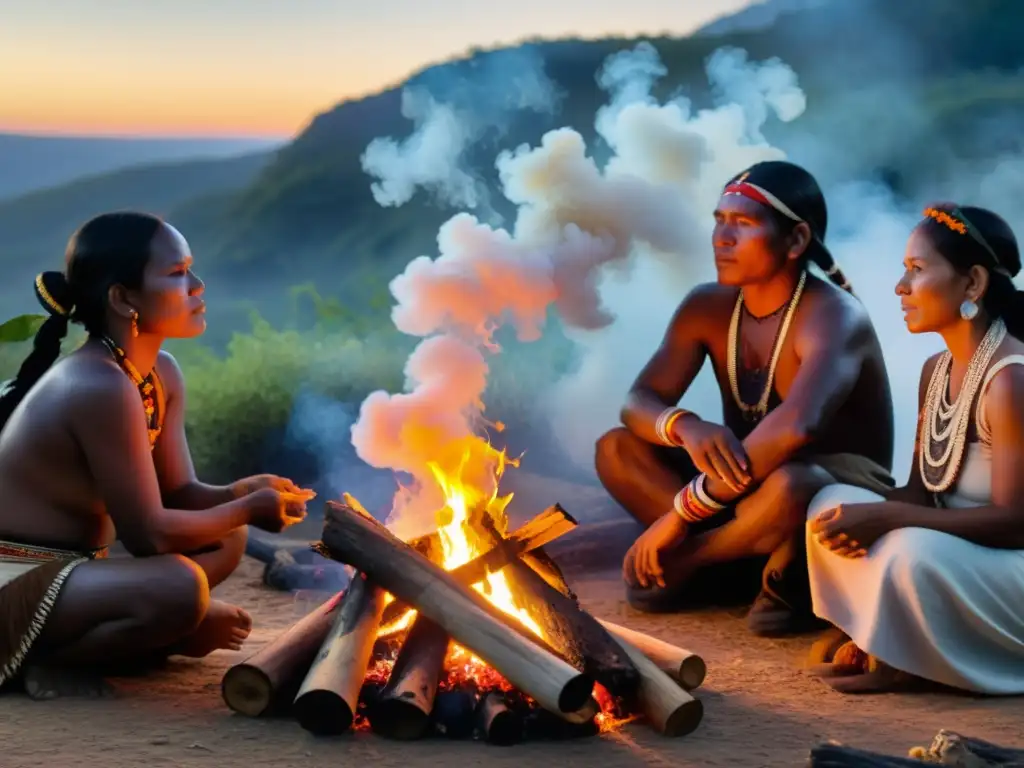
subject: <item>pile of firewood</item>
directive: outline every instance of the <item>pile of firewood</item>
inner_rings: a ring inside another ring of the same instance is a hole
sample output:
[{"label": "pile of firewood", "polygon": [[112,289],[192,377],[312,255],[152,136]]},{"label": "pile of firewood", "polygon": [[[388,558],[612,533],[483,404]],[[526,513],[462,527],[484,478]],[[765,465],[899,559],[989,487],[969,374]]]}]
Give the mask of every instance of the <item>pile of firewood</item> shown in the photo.
[{"label": "pile of firewood", "polygon": [[[575,528],[577,522],[556,504],[507,536],[500,535],[485,514],[475,521],[476,531],[491,547],[486,553],[449,572],[431,552],[438,545],[437,534],[406,544],[349,499],[347,503],[328,502],[319,553],[356,569],[350,584],[254,655],[226,672],[221,689],[226,703],[236,712],[255,717],[285,711],[313,734],[330,735],[346,732],[363,717],[379,735],[397,739],[418,739],[433,733],[477,737],[505,745],[531,737],[594,734],[601,709],[595,690],[612,699],[617,717],[644,716],[653,728],[666,736],[683,736],[698,728],[704,707],[690,692],[702,684],[707,667],[699,656],[673,645],[594,617],[581,608],[556,563],[544,554],[543,545]],[[445,663],[452,640],[482,659],[505,686],[455,690],[446,685]],[[543,632],[544,640],[494,606],[472,587],[497,571],[503,572],[519,603]],[[411,610],[417,611],[414,621],[399,639],[381,637],[380,630]],[[397,650],[387,680],[375,680],[368,672],[383,653]]]}]

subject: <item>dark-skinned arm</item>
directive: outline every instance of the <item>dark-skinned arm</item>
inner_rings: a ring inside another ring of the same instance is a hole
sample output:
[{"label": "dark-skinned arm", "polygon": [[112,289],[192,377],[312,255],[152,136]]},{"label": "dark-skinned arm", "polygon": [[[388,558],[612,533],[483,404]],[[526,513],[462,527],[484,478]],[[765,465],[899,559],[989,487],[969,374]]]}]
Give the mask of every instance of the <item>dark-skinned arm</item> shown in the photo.
[{"label": "dark-skinned arm", "polygon": [[703,333],[711,307],[715,286],[698,286],[684,300],[674,314],[659,346],[648,363],[644,366],[630,390],[621,414],[622,423],[632,432],[643,440],[657,444],[661,442],[655,431],[655,422],[664,410],[677,404],[697,376],[707,356]]},{"label": "dark-skinned arm", "polygon": [[[856,384],[874,337],[866,312],[854,302],[820,297],[795,329],[794,343],[800,366],[785,401],[767,415],[742,442],[751,463],[752,487],[756,486],[800,451],[815,441],[847,399]],[[709,476],[705,485],[709,495],[723,503],[732,503],[744,493],[730,488],[720,479]]]},{"label": "dark-skinned arm", "polygon": [[927,360],[923,366],[919,386],[918,428],[915,432],[914,448],[907,485],[892,489],[886,495],[887,500],[893,502],[900,502],[922,506],[934,506],[932,496],[923,483],[918,468],[920,445],[920,421],[923,416],[925,396],[928,384],[940,355],[936,354]]},{"label": "dark-skinned arm", "polygon": [[121,371],[107,363],[96,362],[67,390],[73,413],[72,432],[81,448],[100,497],[116,528],[118,537],[132,555],[141,556],[194,551],[214,544],[235,529],[251,523],[250,503],[244,499],[221,504],[200,512],[164,506],[145,426],[145,415],[137,389]]},{"label": "dark-skinned arm", "polygon": [[913,527],[926,528],[950,534],[983,546],[1001,549],[1024,549],[1024,366],[1012,365],[999,372],[989,385],[986,406],[992,441],[992,504],[966,508],[937,508],[899,502],[885,502],[881,511],[890,529]]},{"label": "dark-skinned arm", "polygon": [[166,400],[162,432],[153,452],[153,458],[164,504],[173,508],[187,510],[205,510],[234,500],[236,496],[230,486],[218,486],[201,483],[196,475],[185,432],[185,406],[186,398],[184,377],[175,359],[169,353],[161,351],[157,363],[157,372],[164,387]]}]

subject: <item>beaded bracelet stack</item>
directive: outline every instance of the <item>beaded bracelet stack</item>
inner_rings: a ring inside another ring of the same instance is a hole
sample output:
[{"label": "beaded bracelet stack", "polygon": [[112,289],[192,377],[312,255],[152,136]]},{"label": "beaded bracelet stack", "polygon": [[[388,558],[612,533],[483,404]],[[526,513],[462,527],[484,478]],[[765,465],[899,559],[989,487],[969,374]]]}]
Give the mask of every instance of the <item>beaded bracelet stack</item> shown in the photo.
[{"label": "beaded bracelet stack", "polygon": [[677,407],[670,407],[662,411],[655,423],[654,429],[659,440],[665,445],[677,447],[681,447],[680,443],[672,437],[672,427],[677,420],[689,412]]},{"label": "beaded bracelet stack", "polygon": [[708,494],[705,487],[707,478],[705,473],[700,473],[677,493],[674,500],[674,509],[681,518],[688,523],[696,523],[708,518],[725,509],[726,505],[715,500]]}]

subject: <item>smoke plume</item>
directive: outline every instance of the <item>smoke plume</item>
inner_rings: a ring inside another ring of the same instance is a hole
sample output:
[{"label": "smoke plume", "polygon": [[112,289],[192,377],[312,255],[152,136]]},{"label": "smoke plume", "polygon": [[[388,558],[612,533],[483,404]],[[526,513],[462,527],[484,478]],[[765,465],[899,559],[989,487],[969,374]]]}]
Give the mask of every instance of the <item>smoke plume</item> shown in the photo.
[{"label": "smoke plume", "polygon": [[[689,263],[707,238],[707,223],[722,179],[757,160],[782,156],[760,134],[771,112],[783,120],[795,119],[804,107],[793,73],[781,62],[750,63],[741,51],[719,51],[708,64],[708,76],[729,102],[719,109],[695,112],[683,98],[661,105],[649,98],[650,85],[665,72],[653,47],[644,43],[608,58],[597,80],[612,98],[597,116],[597,130],[616,154],[602,169],[590,156],[579,132],[566,128],[547,133],[537,148],[523,147],[498,155],[497,167],[504,195],[519,208],[513,232],[492,227],[463,212],[447,222],[438,234],[438,258],[420,256],[390,286],[397,303],[392,316],[399,331],[424,338],[406,365],[407,392],[395,394],[375,392],[365,400],[352,431],[353,444],[363,461],[411,474],[422,492],[402,499],[404,513],[421,502],[424,510],[437,509],[437,490],[427,479],[441,447],[471,440],[483,423],[488,370],[486,354],[498,351],[493,336],[498,327],[512,326],[521,342],[539,339],[551,306],[568,328],[608,334],[619,310],[603,300],[599,287],[606,270],[628,279],[638,251],[659,255],[661,265],[683,257]],[[579,386],[569,379],[560,390],[569,398]],[[692,278],[699,269],[686,262],[683,272]]]},{"label": "smoke plume", "polygon": [[531,47],[492,52],[464,63],[465,71],[438,80],[437,70],[428,71],[411,83],[402,93],[402,115],[413,122],[416,130],[402,142],[384,136],[371,142],[361,158],[363,171],[379,180],[370,185],[374,199],[382,206],[401,206],[412,198],[418,187],[430,192],[438,202],[469,209],[489,209],[487,185],[473,170],[466,153],[490,132],[500,133],[507,118],[524,110],[540,113],[551,112],[558,103],[558,92],[544,71],[543,60]]},{"label": "smoke plume", "polygon": [[[546,393],[536,392],[537,407],[572,462],[592,474],[594,441],[618,422],[618,413],[631,382],[658,345],[674,309],[695,284],[714,279],[711,245],[712,212],[727,178],[760,160],[788,158],[809,168],[822,183],[830,210],[827,242],[878,329],[892,384],[896,414],[896,478],[903,483],[909,469],[921,365],[942,343],[937,337],[912,337],[904,327],[892,289],[902,273],[901,253],[925,199],[897,199],[889,187],[867,177],[850,182],[851,155],[859,148],[884,157],[885,146],[901,139],[898,133],[853,135],[847,113],[826,116],[835,131],[822,141],[822,120],[800,127],[808,101],[792,69],[778,58],[755,63],[741,50],[719,49],[705,63],[713,100],[710,107],[698,109],[684,97],[660,103],[651,90],[667,72],[652,45],[643,43],[609,56],[596,76],[609,101],[595,116],[595,129],[612,154],[598,166],[580,133],[567,127],[548,132],[536,146],[500,151],[495,162],[503,195],[518,208],[510,230],[495,228],[465,212],[452,217],[437,234],[437,257],[419,256],[391,284],[396,328],[423,339],[407,362],[404,393],[375,392],[365,400],[350,435],[357,454],[371,466],[408,473],[414,481],[395,502],[403,523],[428,527],[440,498],[428,465],[439,460],[439,446],[471,442],[503,414],[485,414],[484,402],[497,331],[508,327],[525,343],[541,338],[553,308],[579,352],[575,369]],[[458,153],[411,141],[419,153],[411,168],[429,168],[383,205],[404,203],[417,183],[447,192],[460,186],[443,181],[471,171],[458,160],[483,122],[460,114],[453,134]],[[1008,189],[1019,185],[1020,157],[1011,157],[992,173],[966,172],[935,188],[930,199],[956,199],[1001,209]],[[710,420],[721,418],[720,395],[707,365],[682,402]],[[926,119],[911,96],[900,95],[896,124],[919,125]]]}]

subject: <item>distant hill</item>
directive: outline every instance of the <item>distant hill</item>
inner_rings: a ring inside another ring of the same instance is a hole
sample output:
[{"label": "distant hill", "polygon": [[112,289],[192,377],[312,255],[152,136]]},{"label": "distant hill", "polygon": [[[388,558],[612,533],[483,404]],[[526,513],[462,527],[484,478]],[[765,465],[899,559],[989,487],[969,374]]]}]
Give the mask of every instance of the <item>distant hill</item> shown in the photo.
[{"label": "distant hill", "polygon": [[20,310],[31,308],[33,300],[27,287],[32,276],[40,270],[60,268],[68,239],[74,230],[89,217],[105,211],[132,208],[166,216],[180,208],[192,221],[207,222],[210,230],[226,218],[226,208],[233,195],[253,184],[272,159],[272,153],[261,152],[235,158],[145,165],[109,174],[84,178],[57,188],[29,194],[0,204],[0,259],[5,275],[0,292],[5,308],[13,304]]},{"label": "distant hill", "polygon": [[[686,38],[651,38],[668,70],[659,97],[683,88],[700,105],[709,103],[703,62],[722,45],[743,48],[756,61],[778,56],[796,70],[810,104],[796,129],[823,138],[842,162],[830,163],[851,177],[877,173],[909,193],[943,174],[947,155],[989,161],[996,141],[1003,150],[1021,149],[1024,126],[1024,55],[1017,32],[1024,27],[1024,3],[1014,0],[899,0],[768,0]],[[386,289],[386,284],[412,256],[435,252],[437,227],[453,213],[419,193],[403,207],[383,209],[374,200],[359,158],[373,137],[407,137],[413,126],[402,116],[400,86],[362,99],[345,102],[313,119],[305,130],[245,180],[202,188],[196,175],[192,195],[158,201],[191,241],[210,284],[229,286],[232,293],[256,301],[271,317],[281,308],[281,288],[309,280],[357,308]],[[565,94],[557,114],[516,116],[502,138],[502,147],[537,141],[546,130],[568,124],[593,142],[595,110],[606,100],[595,81],[595,72],[608,54],[634,45],[633,39],[526,42],[543,56],[547,73]],[[108,187],[73,201],[68,187],[0,206],[0,264],[34,262],[45,232],[64,238],[89,209],[131,202],[140,207],[151,207],[165,169],[138,170],[135,198],[116,197]],[[472,56],[425,69],[402,85],[456,82],[492,52],[476,52]],[[788,126],[771,126],[771,139],[785,148]],[[493,172],[493,145],[481,157],[481,173]],[[905,94],[913,94],[916,113],[908,116]]]},{"label": "distant hill", "polygon": [[67,183],[80,177],[106,173],[136,165],[202,159],[217,159],[246,154],[279,146],[285,141],[276,139],[229,138],[202,138],[188,139],[79,137],[23,135],[0,132],[0,200]]}]

